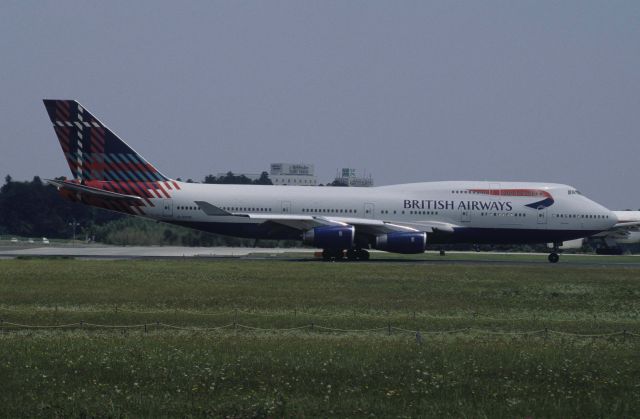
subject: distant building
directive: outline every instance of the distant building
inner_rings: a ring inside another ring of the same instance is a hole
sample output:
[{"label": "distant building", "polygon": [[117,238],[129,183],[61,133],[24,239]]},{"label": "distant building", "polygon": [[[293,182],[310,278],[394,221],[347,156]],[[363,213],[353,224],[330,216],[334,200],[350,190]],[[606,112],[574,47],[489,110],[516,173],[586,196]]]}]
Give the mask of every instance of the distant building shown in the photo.
[{"label": "distant building", "polygon": [[371,175],[365,175],[361,177],[357,176],[355,169],[351,168],[343,168],[337,173],[334,183],[342,185],[356,187],[369,187],[373,186],[373,180]]},{"label": "distant building", "polygon": [[[252,173],[246,173],[231,171],[232,174],[236,176],[244,176],[253,181],[259,180],[261,175],[259,172],[258,174]],[[228,171],[223,173],[221,172],[217,173],[217,177],[219,178],[223,178],[227,176],[229,172],[230,171]]]},{"label": "distant building", "polygon": [[270,172],[269,177],[274,185],[312,186],[317,185],[317,180],[314,174],[314,165],[299,163],[298,164],[290,163],[272,163],[270,166]]},{"label": "distant building", "polygon": [[[314,174],[314,166],[310,164],[296,163],[272,163],[270,166],[269,178],[274,185],[310,186],[317,186],[317,180]],[[232,171],[235,176],[244,176],[253,181],[260,179],[261,173],[246,173]],[[227,176],[228,172],[221,172],[217,174],[218,179]]]}]

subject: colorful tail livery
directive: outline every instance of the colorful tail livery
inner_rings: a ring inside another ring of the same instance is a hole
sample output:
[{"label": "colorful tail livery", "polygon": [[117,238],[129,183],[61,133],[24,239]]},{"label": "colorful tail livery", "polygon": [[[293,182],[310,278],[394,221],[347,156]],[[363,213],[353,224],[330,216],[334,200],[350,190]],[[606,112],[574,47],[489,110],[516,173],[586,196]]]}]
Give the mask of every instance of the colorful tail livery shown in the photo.
[{"label": "colorful tail livery", "polygon": [[72,100],[44,100],[45,106],[71,170],[75,179],[79,181],[106,181],[145,182],[165,181],[170,180],[163,175],[76,101]]},{"label": "colorful tail livery", "polygon": [[[118,211],[141,215],[145,213],[143,206],[154,206],[152,198],[171,198],[170,191],[179,188],[178,183],[166,177],[75,100],[45,100],[44,103],[74,179],[73,181],[57,181],[56,185],[68,198],[82,201],[88,204]],[[96,191],[107,191],[101,194]]]}]

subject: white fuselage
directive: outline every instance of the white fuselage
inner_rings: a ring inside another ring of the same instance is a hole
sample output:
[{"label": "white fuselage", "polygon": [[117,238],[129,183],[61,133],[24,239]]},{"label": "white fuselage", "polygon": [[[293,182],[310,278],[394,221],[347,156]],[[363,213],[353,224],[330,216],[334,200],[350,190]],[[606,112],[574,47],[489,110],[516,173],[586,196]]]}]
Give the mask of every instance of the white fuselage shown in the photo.
[{"label": "white fuselage", "polygon": [[[346,222],[353,218],[372,219],[403,223],[422,222],[438,222],[453,226],[456,232],[444,241],[480,243],[558,242],[586,236],[608,229],[618,222],[616,216],[608,209],[586,198],[570,186],[558,184],[511,182],[448,181],[404,184],[369,188],[236,185],[221,185],[180,183],[180,190],[172,190],[170,198],[156,199],[157,205],[147,211],[147,215],[162,221],[200,228],[214,232],[251,238],[250,224],[263,224],[264,220],[242,216],[246,214],[263,214],[288,216],[301,215],[323,217]],[[234,215],[207,215],[195,202],[204,201]],[[546,198],[551,196],[551,201],[534,208],[529,206]]]}]

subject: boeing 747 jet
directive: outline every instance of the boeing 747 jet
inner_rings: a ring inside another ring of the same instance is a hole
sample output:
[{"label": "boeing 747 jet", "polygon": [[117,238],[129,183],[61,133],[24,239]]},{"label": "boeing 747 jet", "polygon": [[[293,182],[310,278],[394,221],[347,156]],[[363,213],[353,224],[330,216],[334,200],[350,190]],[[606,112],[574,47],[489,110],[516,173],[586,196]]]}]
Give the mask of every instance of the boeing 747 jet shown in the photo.
[{"label": "boeing 747 jet", "polygon": [[75,100],[43,100],[73,177],[68,180],[48,180],[65,198],[92,206],[214,233],[245,238],[302,240],[306,244],[323,249],[323,259],[368,260],[370,249],[409,254],[425,252],[427,244],[461,243],[484,244],[554,243],[554,247],[548,258],[553,264],[559,260],[558,248],[563,242],[612,230],[636,228],[640,220],[619,220],[615,213],[582,195],[576,188],[563,184],[522,182],[450,181],[415,183],[365,188],[201,184],[180,182],[164,175]]}]

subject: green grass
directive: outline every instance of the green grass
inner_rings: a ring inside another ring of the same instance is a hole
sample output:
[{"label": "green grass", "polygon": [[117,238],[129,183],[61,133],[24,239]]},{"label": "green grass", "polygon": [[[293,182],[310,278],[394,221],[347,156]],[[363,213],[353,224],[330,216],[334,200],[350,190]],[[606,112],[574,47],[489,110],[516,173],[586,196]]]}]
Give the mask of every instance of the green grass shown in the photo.
[{"label": "green grass", "polygon": [[[527,262],[548,263],[547,259],[548,253],[515,253],[493,252],[469,252],[447,251],[445,256],[440,256],[439,252],[430,250],[421,254],[400,254],[384,252],[371,252],[371,260],[400,261],[436,261],[446,263],[451,261],[480,262],[510,262],[514,263]],[[640,264],[640,255],[607,255],[562,253],[560,256],[560,263],[569,262],[573,264]],[[284,253],[273,254],[271,258],[279,258],[288,259],[292,258],[309,259],[312,254],[301,252],[288,252]],[[261,258],[265,257],[265,253],[258,253],[249,255]]]},{"label": "green grass", "polygon": [[[370,416],[572,417],[633,416],[640,408],[640,336],[640,268],[554,265],[355,263],[214,260],[134,261],[0,260],[0,317],[4,334],[0,335],[0,416],[246,417],[295,417]],[[107,329],[88,326],[65,329],[23,329],[8,324],[57,325],[78,322],[108,325],[148,325],[146,334],[143,328]],[[156,322],[183,327],[202,328],[236,324],[273,330],[251,330],[238,327],[212,331],[187,331],[156,326]],[[593,338],[555,333],[604,334],[624,331],[625,335]],[[329,331],[320,327],[343,329],[381,328],[370,332]],[[507,334],[545,329],[549,332],[530,335]],[[458,333],[428,333],[471,327]],[[417,343],[413,330],[421,330],[422,344]],[[278,330],[300,326],[304,328],[292,331]]]}]

